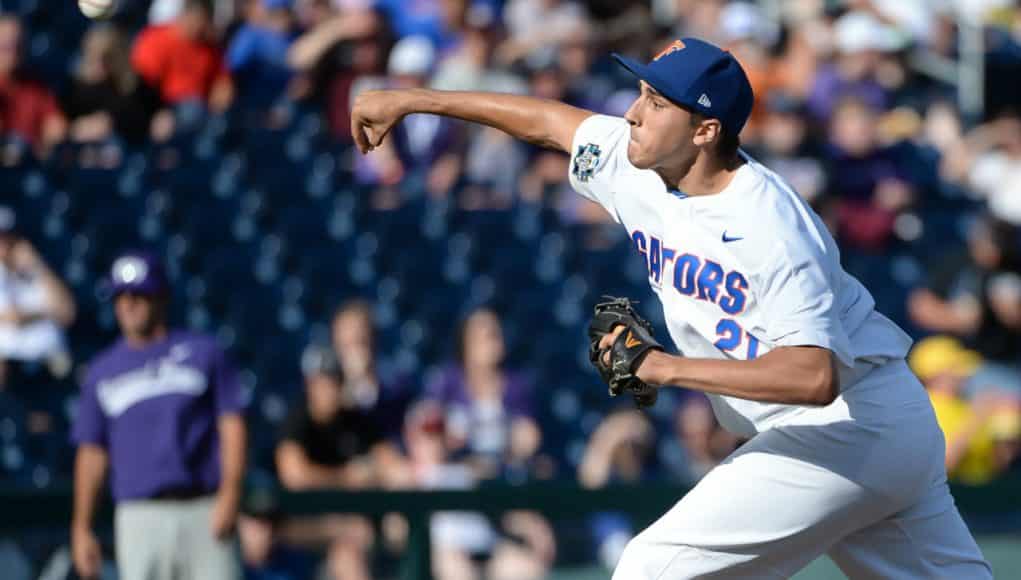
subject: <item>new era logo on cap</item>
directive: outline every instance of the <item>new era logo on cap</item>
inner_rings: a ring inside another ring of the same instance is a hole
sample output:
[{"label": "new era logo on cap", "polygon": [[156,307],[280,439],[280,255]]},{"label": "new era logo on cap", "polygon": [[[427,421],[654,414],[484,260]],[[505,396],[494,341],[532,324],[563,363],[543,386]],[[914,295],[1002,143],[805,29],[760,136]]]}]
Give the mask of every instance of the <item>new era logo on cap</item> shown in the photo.
[{"label": "new era logo on cap", "polygon": [[707,108],[711,108],[712,104],[708,96],[703,92],[699,98],[698,97],[697,103]]}]

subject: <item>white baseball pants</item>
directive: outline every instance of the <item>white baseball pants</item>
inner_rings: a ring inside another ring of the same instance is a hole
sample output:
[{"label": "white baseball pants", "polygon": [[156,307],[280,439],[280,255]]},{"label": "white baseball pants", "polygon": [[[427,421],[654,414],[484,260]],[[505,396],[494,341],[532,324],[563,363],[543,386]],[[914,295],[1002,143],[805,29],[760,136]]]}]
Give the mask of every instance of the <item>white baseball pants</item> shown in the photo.
[{"label": "white baseball pants", "polygon": [[992,578],[991,570],[958,513],[948,489],[944,465],[945,444],[924,389],[901,360],[877,368],[825,408],[808,408],[794,419],[755,436],[712,471],[676,505],[627,545],[612,580],[677,580],[691,578],[788,578],[822,554],[828,554],[850,579],[944,579],[963,580]]}]

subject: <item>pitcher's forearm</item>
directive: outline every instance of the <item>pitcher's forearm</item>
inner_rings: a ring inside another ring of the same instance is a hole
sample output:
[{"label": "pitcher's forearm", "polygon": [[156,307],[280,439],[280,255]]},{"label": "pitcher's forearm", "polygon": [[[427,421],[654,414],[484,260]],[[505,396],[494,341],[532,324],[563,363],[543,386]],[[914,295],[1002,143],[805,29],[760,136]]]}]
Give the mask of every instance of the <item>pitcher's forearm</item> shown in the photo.
[{"label": "pitcher's forearm", "polygon": [[594,113],[556,101],[534,97],[499,93],[455,91],[441,91],[420,89],[415,91],[411,103],[412,112],[431,113],[483,124],[499,129],[517,138],[542,147],[563,151],[569,151],[574,134],[581,122]]},{"label": "pitcher's forearm", "polygon": [[703,359],[669,355],[659,351],[650,352],[638,371],[639,377],[653,384],[666,385],[678,385],[710,393],[769,403],[801,405],[828,405],[839,394],[839,381],[831,353],[825,349],[814,347],[779,347],[753,360]]}]

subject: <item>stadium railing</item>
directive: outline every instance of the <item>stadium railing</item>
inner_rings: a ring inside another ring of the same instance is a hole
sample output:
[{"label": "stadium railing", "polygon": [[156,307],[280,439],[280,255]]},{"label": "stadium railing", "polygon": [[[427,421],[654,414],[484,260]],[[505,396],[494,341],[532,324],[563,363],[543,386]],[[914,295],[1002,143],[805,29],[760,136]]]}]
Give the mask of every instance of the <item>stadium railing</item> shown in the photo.
[{"label": "stadium railing", "polygon": [[[445,491],[395,491],[373,490],[351,492],[329,491],[289,492],[270,486],[251,486],[246,494],[245,510],[254,513],[271,512],[285,516],[304,516],[331,513],[360,514],[377,517],[394,512],[404,514],[409,524],[408,548],[401,564],[401,580],[427,580],[431,578],[429,515],[441,511],[472,511],[493,514],[519,509],[535,510],[550,518],[583,517],[598,511],[617,511],[630,514],[640,526],[649,523],[686,493],[688,488],[666,483],[631,485],[612,485],[597,489],[584,489],[572,483],[551,483],[514,486],[497,485],[471,490]],[[41,489],[0,489],[0,536],[35,526],[57,526],[70,521],[72,496],[69,488]],[[979,487],[951,486],[955,499],[965,517],[1004,522],[1016,533],[1021,525],[1021,479],[1008,479]],[[100,524],[109,526],[112,521],[112,506],[106,501],[99,515]]]}]

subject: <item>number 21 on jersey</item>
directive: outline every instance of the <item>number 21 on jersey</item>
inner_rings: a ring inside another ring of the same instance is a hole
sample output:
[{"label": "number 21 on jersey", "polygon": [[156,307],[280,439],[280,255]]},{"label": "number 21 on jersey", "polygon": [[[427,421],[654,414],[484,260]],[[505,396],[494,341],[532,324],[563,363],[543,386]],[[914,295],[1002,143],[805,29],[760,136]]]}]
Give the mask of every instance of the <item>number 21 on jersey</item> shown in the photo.
[{"label": "number 21 on jersey", "polygon": [[759,343],[758,339],[749,333],[744,331],[742,327],[733,319],[729,318],[723,318],[717,323],[716,330],[718,338],[713,344],[718,348],[727,352],[732,352],[739,349],[743,343],[747,342],[747,347],[745,359],[750,360],[757,358]]}]

